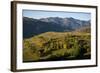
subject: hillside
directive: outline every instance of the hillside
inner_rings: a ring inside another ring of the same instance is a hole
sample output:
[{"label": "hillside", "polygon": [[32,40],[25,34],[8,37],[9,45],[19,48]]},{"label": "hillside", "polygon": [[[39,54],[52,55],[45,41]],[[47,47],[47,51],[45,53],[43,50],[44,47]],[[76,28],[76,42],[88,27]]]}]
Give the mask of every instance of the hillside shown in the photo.
[{"label": "hillside", "polygon": [[87,26],[88,27],[85,27],[75,30],[77,32],[84,32],[91,33],[91,28]]},{"label": "hillside", "polygon": [[91,43],[90,39],[91,35],[90,37],[90,33],[82,32],[47,32],[40,34],[27,39],[24,39],[23,42],[23,62],[30,62],[45,61],[49,61],[64,60],[70,60],[85,59],[90,59],[91,57],[91,53],[90,55],[91,50],[90,50],[91,48],[90,41]]},{"label": "hillside", "polygon": [[86,27],[90,27],[90,21],[85,21],[72,18],[67,18],[53,17],[45,18],[37,19],[25,17],[23,17],[23,38],[29,38],[42,33],[49,32],[53,32],[51,31],[56,32],[65,32],[74,31],[78,29]]}]

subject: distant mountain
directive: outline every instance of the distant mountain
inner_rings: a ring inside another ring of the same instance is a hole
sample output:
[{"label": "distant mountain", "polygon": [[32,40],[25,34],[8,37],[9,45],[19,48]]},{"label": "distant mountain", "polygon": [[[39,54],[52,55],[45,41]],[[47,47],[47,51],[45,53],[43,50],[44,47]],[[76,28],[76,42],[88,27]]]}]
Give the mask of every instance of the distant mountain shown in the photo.
[{"label": "distant mountain", "polygon": [[58,32],[71,31],[75,31],[77,29],[85,27],[90,27],[91,23],[90,25],[90,21],[85,21],[72,18],[67,18],[53,17],[45,18],[37,19],[25,17],[23,17],[23,36],[24,38],[28,38],[39,34],[42,33],[52,31]]},{"label": "distant mountain", "polygon": [[66,18],[54,17],[50,17],[48,18],[42,18],[39,20],[46,22],[51,22],[56,23],[64,27],[70,28],[75,30],[75,29],[85,26],[90,25],[90,21],[87,21],[75,19],[71,17],[70,18]]}]

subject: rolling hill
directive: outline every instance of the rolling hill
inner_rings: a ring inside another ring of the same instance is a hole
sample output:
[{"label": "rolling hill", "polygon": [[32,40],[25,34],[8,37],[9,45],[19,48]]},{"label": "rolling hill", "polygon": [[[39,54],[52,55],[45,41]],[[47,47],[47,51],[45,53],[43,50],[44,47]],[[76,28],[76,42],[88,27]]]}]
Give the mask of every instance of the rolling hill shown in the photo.
[{"label": "rolling hill", "polygon": [[30,38],[26,39],[23,40],[24,44],[23,42],[24,45],[22,46],[24,46],[23,51],[23,62],[32,62],[45,61],[49,61],[64,60],[71,60],[86,59],[90,59],[91,57],[91,53],[90,55],[91,49],[90,40],[91,38],[90,33],[82,32],[46,32],[41,34],[40,34]]}]

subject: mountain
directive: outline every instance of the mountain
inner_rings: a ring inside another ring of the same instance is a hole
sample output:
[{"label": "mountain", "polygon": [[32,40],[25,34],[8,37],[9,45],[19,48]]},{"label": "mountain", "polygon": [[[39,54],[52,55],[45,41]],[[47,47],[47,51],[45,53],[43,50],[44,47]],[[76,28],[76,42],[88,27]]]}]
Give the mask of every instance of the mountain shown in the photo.
[{"label": "mountain", "polygon": [[45,22],[35,19],[24,17],[23,20],[23,26],[24,24],[23,29],[23,37],[26,38],[31,37],[38,34],[50,31],[53,31],[60,32],[64,30],[64,28],[60,25],[50,22]]},{"label": "mountain", "polygon": [[90,27],[90,21],[85,21],[72,18],[67,18],[53,17],[44,18],[38,19],[31,18],[25,17],[23,17],[23,38],[27,38],[37,35],[41,33],[53,31],[58,32],[72,31],[76,31],[75,30],[80,28],[87,27],[87,26]]},{"label": "mountain", "polygon": [[46,22],[52,22],[58,24],[59,24],[64,27],[69,27],[67,28],[75,29],[85,26],[90,25],[90,21],[87,21],[75,19],[71,17],[70,18],[66,18],[54,17],[51,17],[47,18],[42,18],[39,20]]}]

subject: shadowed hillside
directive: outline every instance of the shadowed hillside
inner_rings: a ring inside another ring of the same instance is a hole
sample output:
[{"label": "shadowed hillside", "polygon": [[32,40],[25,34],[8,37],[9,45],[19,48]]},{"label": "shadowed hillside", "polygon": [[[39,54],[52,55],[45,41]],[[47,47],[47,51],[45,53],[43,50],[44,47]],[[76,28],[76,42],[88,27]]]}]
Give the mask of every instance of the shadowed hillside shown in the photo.
[{"label": "shadowed hillside", "polygon": [[76,20],[78,19],[70,18],[66,18],[52,17],[46,18],[36,19],[25,17],[23,17],[23,38],[29,38],[42,33],[49,32],[53,32],[51,31],[58,32],[65,32],[74,31],[78,29],[86,27],[90,27],[90,21]]}]

